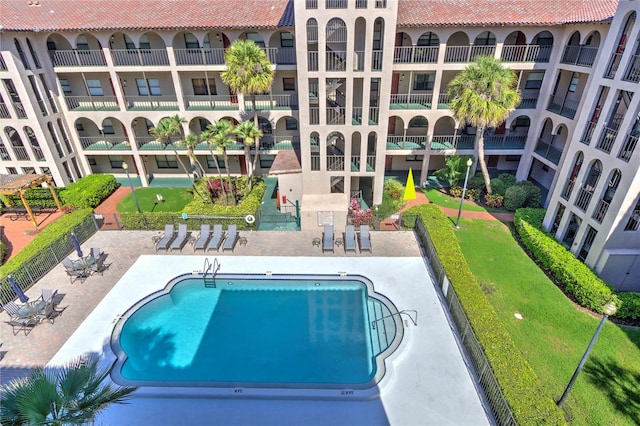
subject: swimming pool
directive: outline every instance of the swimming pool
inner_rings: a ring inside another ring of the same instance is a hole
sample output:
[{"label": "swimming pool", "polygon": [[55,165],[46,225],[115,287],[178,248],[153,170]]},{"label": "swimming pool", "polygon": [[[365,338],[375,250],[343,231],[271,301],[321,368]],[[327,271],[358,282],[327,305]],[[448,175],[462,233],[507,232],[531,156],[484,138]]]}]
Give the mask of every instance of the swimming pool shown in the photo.
[{"label": "swimming pool", "polygon": [[353,275],[258,275],[218,274],[214,277],[188,273],[171,280],[163,290],[152,294],[135,304],[117,322],[111,337],[111,346],[117,357],[111,379],[122,385],[165,387],[352,389],[372,388],[385,374],[385,360],[399,345],[403,335],[402,323],[394,304],[382,294],[376,293],[372,282],[365,277]]}]

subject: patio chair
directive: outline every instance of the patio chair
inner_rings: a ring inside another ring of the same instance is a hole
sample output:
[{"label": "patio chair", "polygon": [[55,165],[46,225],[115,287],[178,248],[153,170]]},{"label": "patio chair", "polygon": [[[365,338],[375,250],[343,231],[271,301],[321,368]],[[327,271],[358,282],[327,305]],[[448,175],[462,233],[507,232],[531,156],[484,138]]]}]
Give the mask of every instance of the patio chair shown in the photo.
[{"label": "patio chair", "polygon": [[334,234],[333,225],[324,225],[324,228],[322,240],[322,252],[329,251],[334,252]]},{"label": "patio chair", "polygon": [[104,264],[105,256],[104,252],[101,252],[99,248],[91,248],[91,255],[95,262],[91,265],[91,274],[96,273],[102,275],[105,270],[111,265],[109,264]]},{"label": "patio chair", "polygon": [[170,245],[173,240],[175,236],[174,225],[172,224],[166,224],[165,227],[164,235],[157,240],[156,245],[156,252],[160,249],[168,250]]},{"label": "patio chair", "polygon": [[359,242],[360,252],[365,251],[369,251],[371,254],[372,250],[370,236],[370,229],[369,225],[361,225],[360,228],[359,238]]},{"label": "patio chair", "polygon": [[5,321],[12,326],[13,336],[17,335],[20,331],[24,332],[25,336],[29,334],[29,332],[40,322],[36,316],[20,316],[19,314],[20,306],[11,301],[1,306],[10,317],[9,321]]},{"label": "patio chair", "polygon": [[178,249],[181,251],[187,241],[188,237],[187,224],[180,224],[178,228],[178,232],[176,237],[173,241],[170,246],[170,250]]},{"label": "patio chair", "polygon": [[200,233],[197,239],[194,243],[194,251],[201,249],[205,250],[208,242],[211,236],[210,229],[210,225],[206,224],[202,224],[200,229]]},{"label": "patio chair", "polygon": [[345,252],[351,251],[356,252],[356,242],[355,229],[353,225],[346,225],[345,229],[344,238],[344,248]]},{"label": "patio chair", "polygon": [[206,251],[213,249],[219,251],[221,245],[225,235],[222,229],[222,224],[215,224],[213,230],[213,234],[206,247]]},{"label": "patio chair", "polygon": [[45,302],[45,307],[41,312],[36,315],[38,322],[41,322],[47,320],[53,324],[56,318],[62,311],[56,309],[58,301],[56,299],[57,294],[57,290],[47,289],[42,289],[41,299]]},{"label": "patio chair", "polygon": [[91,267],[84,267],[80,268],[76,266],[72,260],[68,258],[66,258],[61,262],[65,268],[66,272],[70,279],[71,283],[79,279],[82,283],[86,278],[88,278],[91,273]]},{"label": "patio chair", "polygon": [[227,235],[222,247],[223,251],[229,250],[233,251],[237,242],[239,238],[236,225],[233,224],[228,227]]}]

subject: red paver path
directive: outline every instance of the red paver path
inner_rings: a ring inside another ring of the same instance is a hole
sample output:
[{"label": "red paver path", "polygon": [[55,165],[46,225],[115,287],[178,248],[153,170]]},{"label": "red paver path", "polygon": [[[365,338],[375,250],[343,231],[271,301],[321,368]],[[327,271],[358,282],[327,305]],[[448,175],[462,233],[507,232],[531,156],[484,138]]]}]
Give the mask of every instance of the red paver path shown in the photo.
[{"label": "red paver path", "polygon": [[129,187],[121,186],[105,200],[95,209],[94,213],[103,216],[104,220],[103,226],[100,228],[103,230],[119,229],[121,223],[119,214],[116,208],[122,199],[131,193],[131,188]]},{"label": "red paver path", "polygon": [[[513,221],[514,213],[495,213],[478,211],[462,210],[461,217],[467,219],[497,220],[504,222],[509,222]],[[416,191],[416,199],[408,200],[406,206],[400,211],[402,212],[417,205],[429,203],[429,201],[425,194],[421,191]],[[439,206],[440,210],[448,217],[455,217],[458,213],[458,209],[448,208]]]},{"label": "red paver path", "polygon": [[22,217],[16,221],[11,220],[9,214],[4,214],[0,216],[0,226],[3,230],[4,237],[4,241],[7,246],[8,254],[7,260],[14,256],[30,242],[34,239],[37,234],[48,225],[64,215],[60,210],[53,213],[43,213],[35,217],[38,225],[38,230],[35,229],[32,222],[27,218]]}]

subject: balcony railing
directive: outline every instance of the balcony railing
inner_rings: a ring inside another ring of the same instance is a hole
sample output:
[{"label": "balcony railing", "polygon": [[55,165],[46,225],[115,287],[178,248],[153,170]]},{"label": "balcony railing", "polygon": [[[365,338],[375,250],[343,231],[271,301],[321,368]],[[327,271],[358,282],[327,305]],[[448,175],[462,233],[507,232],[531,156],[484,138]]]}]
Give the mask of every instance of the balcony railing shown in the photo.
[{"label": "balcony railing", "polygon": [[484,146],[486,150],[499,150],[503,149],[516,150],[520,150],[524,149],[526,143],[527,137],[526,135],[486,135],[484,138]]},{"label": "balcony railing", "polygon": [[597,205],[591,217],[599,223],[602,223],[605,217],[610,205],[609,203],[603,200],[600,200]]},{"label": "balcony railing", "polygon": [[528,44],[524,45],[504,45],[502,49],[501,59],[505,62],[527,62],[548,63],[549,61],[553,46],[543,45]]},{"label": "balcony railing", "polygon": [[310,169],[313,171],[319,171],[320,169],[320,155],[314,154],[312,154],[310,159],[311,161],[310,165]]},{"label": "balcony railing", "polygon": [[[268,111],[276,109],[297,109],[297,96],[293,96],[288,94],[273,94],[269,95],[256,95],[256,109],[260,111]],[[250,96],[246,97],[244,102],[246,111],[251,111],[253,107]]]},{"label": "balcony railing", "polygon": [[368,6],[368,1],[366,0],[356,0],[355,7],[356,5],[356,9],[366,9]]},{"label": "balcony railing", "polygon": [[174,49],[174,52],[177,65],[224,65],[224,57],[225,49],[221,48],[208,49],[204,48],[198,48],[196,49]]},{"label": "balcony railing", "polygon": [[638,136],[629,135],[626,139],[618,154],[618,158],[624,161],[629,162],[631,157],[633,154],[638,142]]},{"label": "balcony railing", "polygon": [[325,8],[328,9],[346,9],[348,6],[348,0],[325,0]]},{"label": "balcony railing", "polygon": [[4,103],[0,103],[0,118],[11,118],[8,107]]},{"label": "balcony railing", "polygon": [[379,108],[375,107],[370,107],[369,110],[369,125],[375,125],[379,124]]},{"label": "balcony railing", "polygon": [[32,144],[31,148],[34,154],[36,161],[46,161],[46,159],[42,150],[39,146],[33,146]]},{"label": "balcony railing", "polygon": [[364,71],[365,53],[364,51],[355,51],[354,54],[353,71]]},{"label": "balcony railing", "polygon": [[569,45],[565,46],[562,58],[560,62],[566,64],[582,66],[587,67],[591,67],[594,62],[598,52],[598,47],[586,46],[581,46]]},{"label": "balcony railing", "polygon": [[518,109],[535,109],[537,105],[537,101],[539,96],[539,90],[522,90],[521,93],[521,101],[517,108]]},{"label": "balcony railing", "polygon": [[112,49],[111,53],[113,60],[115,66],[154,66],[169,65],[169,61],[168,54],[166,49]]},{"label": "balcony railing", "polygon": [[584,211],[586,211],[593,195],[593,189],[588,188],[584,187],[579,190],[578,194],[574,203],[575,206]]},{"label": "balcony railing", "polygon": [[126,96],[127,110],[132,111],[175,111],[179,109],[177,98],[174,96]]},{"label": "balcony railing", "polygon": [[564,100],[551,95],[547,110],[571,119],[574,119],[578,106],[578,102],[570,100]]},{"label": "balcony railing", "polygon": [[308,59],[308,71],[318,71],[318,52],[316,51],[309,51],[308,53],[307,51]]},{"label": "balcony railing", "polygon": [[296,51],[294,47],[271,47],[265,49],[270,62],[273,64],[285,65],[289,65],[296,64]]},{"label": "balcony railing", "polygon": [[383,51],[379,50],[377,50],[372,52],[372,57],[371,70],[374,71],[378,71],[382,70],[383,60]]},{"label": "balcony railing", "polygon": [[6,63],[5,62],[2,56],[0,56],[0,71],[6,71],[7,69]]},{"label": "balcony railing", "polygon": [[561,197],[562,198],[568,201],[571,195],[575,182],[575,180],[571,179],[573,180],[568,180],[560,195]]},{"label": "balcony railing", "polygon": [[430,145],[431,150],[467,150],[474,149],[475,141],[475,135],[460,135],[456,134],[454,135],[437,135],[432,136],[431,140]]},{"label": "balcony railing", "polygon": [[326,110],[326,116],[327,124],[331,125],[334,124],[345,124],[345,108],[341,107],[327,107]]},{"label": "balcony railing", "polygon": [[387,135],[386,150],[422,150],[426,149],[427,141],[427,136],[405,136]]},{"label": "balcony railing", "polygon": [[617,136],[618,131],[614,129],[608,127],[604,127],[597,145],[596,148],[601,150],[607,153],[610,153],[614,143]]},{"label": "balcony railing", "polygon": [[327,171],[344,171],[345,169],[345,159],[344,155],[328,155],[326,156],[327,164]]},{"label": "balcony railing", "polygon": [[187,110],[194,110],[211,111],[215,110],[222,111],[235,111],[239,110],[239,105],[237,95],[227,96],[229,95],[189,95],[184,97],[185,106]]},{"label": "balcony railing", "polygon": [[346,57],[347,51],[331,51],[326,53],[326,71],[346,71]]},{"label": "balcony railing", "polygon": [[310,107],[309,116],[310,124],[312,125],[316,124],[315,125],[319,124],[320,121],[319,116],[320,116],[319,111],[319,107]]},{"label": "balcony railing", "polygon": [[394,63],[436,63],[438,59],[439,46],[396,46],[394,49]]},{"label": "balcony railing", "polygon": [[260,141],[260,149],[269,150],[291,150],[295,148],[299,143],[299,136],[295,135],[265,135]]},{"label": "balcony railing", "polygon": [[586,145],[590,145],[593,135],[596,129],[596,123],[592,122],[589,122],[585,128],[581,138],[580,137],[580,142]]},{"label": "balcony railing", "polygon": [[553,164],[558,165],[562,155],[562,151],[539,139],[534,152],[541,157],[546,159],[553,163]]},{"label": "balcony railing", "polygon": [[52,63],[54,67],[67,67],[90,66],[106,66],[106,61],[102,50],[58,50],[50,52]]},{"label": "balcony railing", "polygon": [[432,105],[433,94],[429,93],[430,94],[392,94],[390,98],[390,109],[430,109]]},{"label": "balcony railing", "polygon": [[18,118],[27,118],[27,114],[23,104],[22,102],[13,102],[13,106]]},{"label": "balcony railing", "polygon": [[445,50],[445,54],[444,63],[462,63],[469,62],[470,46],[447,46]]},{"label": "balcony railing", "polygon": [[366,160],[367,162],[366,167],[366,171],[369,172],[374,172],[375,170],[376,156],[374,155],[367,155]]},{"label": "balcony railing", "polygon": [[99,97],[85,96],[65,96],[65,101],[67,106],[70,111],[120,111],[116,96],[103,96]]},{"label": "balcony railing", "polygon": [[634,55],[630,61],[625,73],[623,80],[631,82],[640,82],[640,55]]},{"label": "balcony railing", "polygon": [[107,151],[118,150],[131,151],[131,145],[126,136],[96,136],[90,137],[82,136],[78,138],[84,151]]},{"label": "balcony railing", "polygon": [[613,53],[610,59],[609,64],[603,76],[604,78],[613,79],[619,67],[621,61],[622,55],[621,53]]},{"label": "balcony railing", "polygon": [[444,94],[439,94],[438,98],[438,102],[437,109],[448,109],[450,100],[449,95],[446,93],[442,93]]},{"label": "balcony railing", "polygon": [[15,154],[18,161],[29,161],[30,159],[27,149],[23,146],[12,146],[12,148]]}]

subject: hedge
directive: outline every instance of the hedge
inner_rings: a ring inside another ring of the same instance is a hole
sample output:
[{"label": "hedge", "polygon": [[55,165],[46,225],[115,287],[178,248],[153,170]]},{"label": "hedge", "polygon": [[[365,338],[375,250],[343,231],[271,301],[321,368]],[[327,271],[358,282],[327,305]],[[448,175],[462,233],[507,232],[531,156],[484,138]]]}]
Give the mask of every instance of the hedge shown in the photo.
[{"label": "hedge", "polygon": [[405,211],[408,213],[416,213],[420,215],[430,235],[439,258],[488,361],[506,400],[510,407],[517,423],[521,425],[548,424],[561,425],[566,424],[563,414],[551,397],[543,387],[534,371],[518,350],[471,271],[454,234],[450,221],[435,205],[421,205]]},{"label": "hedge", "polygon": [[68,185],[60,194],[62,203],[66,205],[72,205],[78,209],[89,208],[87,207],[95,208],[110,195],[114,192],[117,187],[117,182],[114,176],[106,174],[93,174],[82,178],[75,182]]},{"label": "hedge", "polygon": [[[26,191],[24,195],[27,202],[31,207],[36,206],[48,208],[58,208],[52,196],[49,188],[35,187],[37,188],[32,188]],[[22,200],[21,200],[19,195],[7,195],[6,198],[13,206],[23,206]],[[60,187],[55,187],[54,190],[59,198],[66,188]]]},{"label": "hedge", "polygon": [[[612,300],[621,309],[621,301],[611,286],[597,276],[589,267],[579,260],[568,250],[562,245],[556,241],[554,237],[542,229],[542,218],[546,212],[542,209],[523,208],[517,210],[514,219],[514,225],[521,242],[530,252],[543,269],[552,275],[562,290],[582,306],[596,312],[603,313],[604,305]],[[625,318],[625,310],[618,311],[617,318]]]}]

